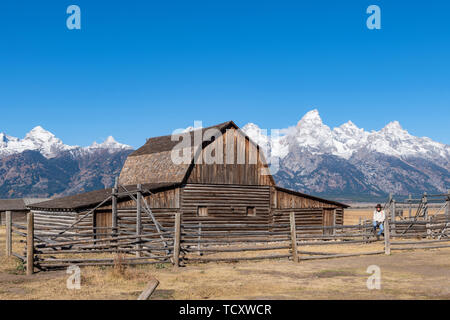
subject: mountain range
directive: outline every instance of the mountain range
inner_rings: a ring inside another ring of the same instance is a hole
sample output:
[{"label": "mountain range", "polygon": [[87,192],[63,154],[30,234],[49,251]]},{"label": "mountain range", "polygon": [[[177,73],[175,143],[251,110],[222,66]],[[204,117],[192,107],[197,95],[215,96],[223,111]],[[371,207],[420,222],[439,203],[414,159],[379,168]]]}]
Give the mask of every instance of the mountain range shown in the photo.
[{"label": "mountain range", "polygon": [[[441,192],[450,187],[450,146],[437,142],[425,137],[415,137],[402,128],[399,122],[393,121],[378,131],[367,131],[358,127],[350,121],[332,129],[323,123],[318,111],[312,110],[304,115],[297,125],[277,130],[277,135],[270,134],[252,122],[241,128],[253,140],[261,145],[269,161],[276,164],[274,177],[279,185],[296,190],[316,195],[335,199],[353,201],[372,201],[385,198],[389,192],[404,197],[410,193],[417,195],[426,192]],[[113,137],[108,137],[103,143],[94,143],[87,147],[65,145],[62,141],[46,130],[39,126],[33,129],[22,139],[0,133],[0,198],[33,197],[46,197],[70,195],[112,186],[114,177],[118,175],[127,156],[133,151],[133,147],[116,142]]]},{"label": "mountain range", "polygon": [[274,175],[275,179],[281,186],[318,195],[345,200],[358,200],[365,201],[385,198],[389,193],[401,196],[426,192],[441,192],[450,187],[450,146],[442,143],[436,142],[426,137],[415,137],[402,128],[398,121],[391,122],[379,131],[366,131],[350,121],[332,129],[323,123],[318,111],[312,110],[304,115],[297,125],[279,130],[279,136],[269,135],[251,122],[242,128],[247,135],[264,148],[268,158],[274,157],[279,160],[279,169]]},{"label": "mountain range", "polygon": [[132,152],[133,148],[127,145],[118,143],[110,136],[102,143],[94,143],[88,147],[70,146],[65,144],[48,131],[39,126],[33,129],[22,139],[0,133],[0,198],[45,197],[70,195],[110,187],[113,183],[114,177],[118,175],[128,154]]}]

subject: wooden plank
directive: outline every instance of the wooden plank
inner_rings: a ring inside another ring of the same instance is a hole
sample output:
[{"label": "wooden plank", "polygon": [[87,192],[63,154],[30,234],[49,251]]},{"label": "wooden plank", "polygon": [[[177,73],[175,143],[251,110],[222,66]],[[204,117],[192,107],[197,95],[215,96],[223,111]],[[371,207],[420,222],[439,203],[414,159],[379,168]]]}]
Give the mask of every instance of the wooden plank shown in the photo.
[{"label": "wooden plank", "polygon": [[6,225],[6,254],[9,258],[12,254],[12,220],[11,211],[6,211],[6,217],[5,221]]},{"label": "wooden plank", "polygon": [[175,222],[174,241],[174,246],[173,255],[174,265],[175,267],[179,267],[179,261],[180,247],[181,227],[181,216],[180,212],[176,212],[175,215]]},{"label": "wooden plank", "polygon": [[296,233],[295,218],[295,214],[296,213],[292,212],[290,214],[290,227],[291,235],[292,257],[294,262],[298,262],[297,242]]},{"label": "wooden plank", "polygon": [[450,246],[450,245],[439,245],[435,246],[416,246],[398,247],[392,248],[392,250],[407,250],[424,249],[434,249],[445,248],[449,248]]},{"label": "wooden plank", "polygon": [[300,260],[311,260],[326,259],[344,257],[348,257],[366,255],[372,255],[383,254],[383,251],[374,251],[370,252],[364,252],[348,254],[343,254],[327,255],[316,257],[304,257]]},{"label": "wooden plank", "polygon": [[[240,247],[224,247],[226,248],[219,246],[220,247],[204,248],[199,251],[201,252],[211,252],[215,253],[224,252],[238,252],[259,251],[267,251],[285,249],[289,249],[292,247],[289,245],[279,245],[281,246],[260,247],[262,246],[256,247],[257,246]],[[196,249],[183,249],[187,252],[198,252],[198,250]]]},{"label": "wooden plank", "polygon": [[118,184],[118,180],[116,177],[114,187],[112,191],[112,213],[111,218],[112,234],[117,234],[118,231],[117,226],[117,204]]},{"label": "wooden plank", "polygon": [[[77,266],[112,266],[116,264],[116,262],[90,262],[86,263],[82,262],[83,263],[77,263]],[[134,265],[153,264],[160,264],[168,261],[155,260],[157,261],[148,261],[142,260],[144,261],[127,261],[126,264],[129,265]],[[74,263],[66,263],[54,264],[42,263],[38,265],[43,268],[58,268],[67,267],[73,264]]]},{"label": "wooden plank", "polygon": [[[136,208],[136,234],[138,237],[137,240],[140,241],[141,239],[139,236],[141,235],[142,231],[141,205],[141,201],[142,195],[141,191],[142,187],[141,184],[137,184]],[[141,250],[141,246],[138,242],[138,244],[136,244],[136,257],[141,257],[141,253],[140,248]]]},{"label": "wooden plank", "polygon": [[291,257],[291,254],[278,254],[274,255],[259,256],[253,257],[246,257],[226,258],[186,258],[187,261],[204,262],[213,262],[228,261],[226,262],[235,261],[242,261],[255,260],[276,259],[287,258]]},{"label": "wooden plank", "polygon": [[146,287],[136,300],[148,300],[151,296],[159,284],[159,281],[156,279],[151,279],[153,280],[149,281]]},{"label": "wooden plank", "polygon": [[33,216],[33,212],[28,212],[27,217],[27,244],[26,269],[27,275],[32,275],[34,272],[34,227]]},{"label": "wooden plank", "polygon": [[391,245],[398,245],[415,244],[421,244],[436,243],[449,242],[450,240],[450,238],[443,240],[432,240],[414,241],[405,241],[391,242]]},{"label": "wooden plank", "polygon": [[428,220],[428,199],[427,192],[424,192],[423,199],[422,198],[423,205],[424,219],[427,220]]},{"label": "wooden plank", "polygon": [[445,211],[445,215],[446,219],[450,219],[450,189],[447,190],[446,206]]},{"label": "wooden plank", "polygon": [[392,200],[391,207],[391,223],[392,221],[391,228],[392,234],[395,235],[396,233],[396,223],[395,225],[396,217],[396,201],[394,200]]},{"label": "wooden plank", "polygon": [[389,220],[390,219],[386,218],[384,224],[384,228],[385,246],[385,253],[386,255],[390,255],[391,251],[390,244],[390,225]]}]

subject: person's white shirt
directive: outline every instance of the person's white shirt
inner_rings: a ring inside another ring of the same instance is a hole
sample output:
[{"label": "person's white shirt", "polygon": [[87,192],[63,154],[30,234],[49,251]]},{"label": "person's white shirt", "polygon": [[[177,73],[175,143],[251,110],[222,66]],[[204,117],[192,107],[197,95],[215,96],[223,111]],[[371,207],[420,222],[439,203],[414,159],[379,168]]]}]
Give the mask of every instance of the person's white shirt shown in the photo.
[{"label": "person's white shirt", "polygon": [[385,220],[385,214],[384,210],[380,210],[380,211],[375,210],[373,214],[373,221],[378,222],[384,222]]}]

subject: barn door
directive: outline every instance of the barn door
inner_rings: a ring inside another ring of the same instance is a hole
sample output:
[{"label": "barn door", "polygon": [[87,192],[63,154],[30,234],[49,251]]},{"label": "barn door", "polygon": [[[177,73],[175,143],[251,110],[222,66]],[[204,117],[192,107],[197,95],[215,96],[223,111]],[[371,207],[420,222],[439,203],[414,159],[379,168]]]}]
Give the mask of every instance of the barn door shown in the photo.
[{"label": "barn door", "polygon": [[95,238],[99,239],[100,238],[104,238],[109,237],[110,234],[111,236],[112,228],[112,212],[110,211],[104,211],[104,212],[95,210],[94,215],[94,233],[96,234]]},{"label": "barn door", "polygon": [[[327,226],[327,227],[331,226],[335,226],[335,218],[334,209],[323,209],[323,226]],[[328,228],[330,229],[324,229],[323,234],[326,235],[331,235],[334,233],[332,228]]]}]

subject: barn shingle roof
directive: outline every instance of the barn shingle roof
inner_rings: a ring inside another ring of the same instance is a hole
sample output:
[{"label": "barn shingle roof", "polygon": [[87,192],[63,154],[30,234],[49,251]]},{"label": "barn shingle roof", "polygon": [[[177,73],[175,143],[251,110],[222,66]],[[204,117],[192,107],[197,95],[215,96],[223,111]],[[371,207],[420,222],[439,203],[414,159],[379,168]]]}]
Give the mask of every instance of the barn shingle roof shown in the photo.
[{"label": "barn shingle roof", "polygon": [[23,199],[0,199],[0,211],[8,211],[6,210],[13,211],[18,211],[27,210],[27,209],[24,203]]},{"label": "barn shingle roof", "polygon": [[201,136],[200,143],[204,147],[213,140],[203,141],[205,132],[211,129],[215,129],[223,133],[229,128],[240,129],[232,120],[212,126],[181,133],[183,140],[189,138],[192,144],[190,147],[190,154],[191,160],[187,163],[175,163],[172,159],[172,152],[177,150],[178,147],[185,147],[179,145],[181,139],[175,138],[176,141],[172,141],[172,135],[162,136],[148,139],[145,145],[140,148],[129,155],[126,160],[119,177],[119,183],[123,185],[131,185],[139,183],[179,183],[183,182],[187,175],[193,159],[195,155],[195,147],[194,143],[198,143],[195,139],[195,135],[200,132]]}]

